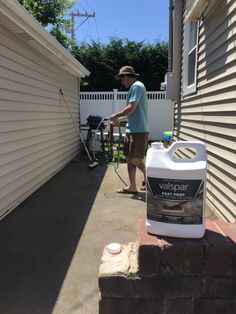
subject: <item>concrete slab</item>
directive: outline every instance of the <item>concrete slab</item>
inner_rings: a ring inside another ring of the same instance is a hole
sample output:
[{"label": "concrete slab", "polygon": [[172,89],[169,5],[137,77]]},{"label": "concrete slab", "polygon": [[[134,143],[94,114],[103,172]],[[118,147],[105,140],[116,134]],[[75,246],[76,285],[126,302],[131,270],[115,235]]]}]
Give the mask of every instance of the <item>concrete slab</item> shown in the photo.
[{"label": "concrete slab", "polygon": [[[97,314],[99,296],[97,279],[103,250],[106,245],[113,242],[124,244],[136,241],[137,226],[139,219],[146,217],[145,192],[140,192],[137,196],[116,194],[115,190],[124,185],[114,170],[113,165],[100,165],[93,169],[89,169],[84,161],[75,160],[31,196],[3,220],[0,223],[0,313],[9,314]],[[121,164],[118,169],[118,174],[127,182],[126,164]],[[141,174],[138,172],[138,181],[141,186]]]},{"label": "concrete slab", "polygon": [[[98,293],[97,276],[104,246],[112,242],[125,243],[134,242],[136,239],[137,221],[145,216],[144,192],[137,196],[127,195],[116,195],[115,190],[123,185],[112,165],[101,165],[91,170],[87,168],[87,163],[80,161],[73,161],[58,174],[31,196],[3,220],[0,223],[0,250],[1,254],[0,265],[0,313],[9,314],[37,314],[58,313],[94,314],[98,313]],[[121,164],[117,171],[127,182],[126,164]]]}]

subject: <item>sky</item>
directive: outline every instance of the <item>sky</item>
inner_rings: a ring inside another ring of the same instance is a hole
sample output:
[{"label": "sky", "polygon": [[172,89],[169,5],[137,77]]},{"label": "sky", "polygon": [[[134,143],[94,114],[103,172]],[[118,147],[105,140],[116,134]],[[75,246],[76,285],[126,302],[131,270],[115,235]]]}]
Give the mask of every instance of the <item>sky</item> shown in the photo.
[{"label": "sky", "polygon": [[169,6],[169,0],[147,0],[145,1],[139,0],[78,0],[76,4],[73,8],[73,11],[79,11],[79,13],[86,13],[91,14],[95,13],[95,18],[86,19],[85,17],[75,17],[75,28],[76,42],[78,43],[83,42],[91,43],[92,40],[104,44],[108,43],[112,37],[133,41],[149,43],[168,41]]}]

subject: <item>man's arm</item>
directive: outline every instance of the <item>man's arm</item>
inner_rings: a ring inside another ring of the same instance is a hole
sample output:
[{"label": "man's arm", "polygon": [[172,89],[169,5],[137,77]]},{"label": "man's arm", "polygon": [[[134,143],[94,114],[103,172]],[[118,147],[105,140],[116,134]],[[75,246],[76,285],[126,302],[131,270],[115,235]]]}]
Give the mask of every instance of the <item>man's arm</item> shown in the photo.
[{"label": "man's arm", "polygon": [[139,102],[132,102],[130,103],[121,111],[114,114],[110,116],[109,121],[110,119],[111,123],[115,124],[116,123],[118,119],[125,117],[131,114],[136,110],[138,103]]}]

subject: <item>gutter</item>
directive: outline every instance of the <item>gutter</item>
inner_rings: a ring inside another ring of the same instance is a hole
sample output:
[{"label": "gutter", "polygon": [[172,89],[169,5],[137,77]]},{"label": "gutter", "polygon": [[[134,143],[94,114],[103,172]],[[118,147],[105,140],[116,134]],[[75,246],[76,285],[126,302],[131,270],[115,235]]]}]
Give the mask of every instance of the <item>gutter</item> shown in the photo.
[{"label": "gutter", "polygon": [[18,27],[14,33],[19,36],[25,33],[30,36],[28,43],[37,49],[39,47],[40,52],[47,56],[47,57],[51,59],[64,69],[72,74],[76,76],[83,77],[87,76],[91,73],[65,49],[53,36],[49,34],[35,18],[22,6],[15,0],[0,0],[0,13],[6,17],[14,24],[18,26],[21,31],[18,30]]}]

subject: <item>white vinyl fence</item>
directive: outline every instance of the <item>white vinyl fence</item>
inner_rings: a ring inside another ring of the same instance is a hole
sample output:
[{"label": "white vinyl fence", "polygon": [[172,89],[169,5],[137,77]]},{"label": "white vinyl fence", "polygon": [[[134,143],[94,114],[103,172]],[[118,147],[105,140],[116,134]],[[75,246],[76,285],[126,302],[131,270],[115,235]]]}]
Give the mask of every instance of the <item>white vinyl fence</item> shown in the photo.
[{"label": "white vinyl fence", "polygon": [[[89,115],[100,116],[103,118],[108,118],[112,114],[120,110],[126,106],[127,92],[118,92],[118,90],[114,90],[110,92],[80,92],[80,124],[87,124],[87,119]],[[173,129],[173,117],[174,111],[172,102],[168,99],[165,99],[165,92],[154,91],[152,92],[147,92],[149,106],[150,140],[162,140],[163,132]]]}]

